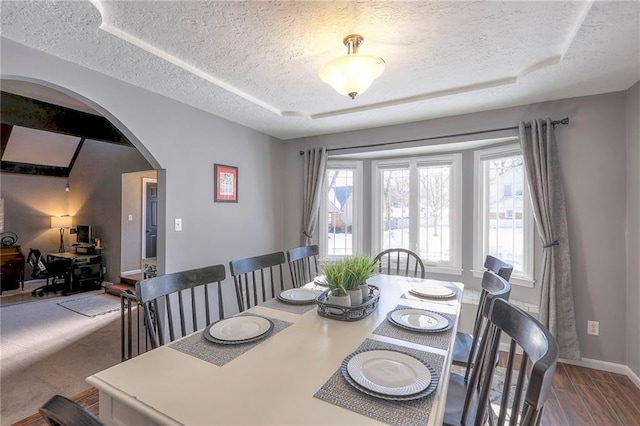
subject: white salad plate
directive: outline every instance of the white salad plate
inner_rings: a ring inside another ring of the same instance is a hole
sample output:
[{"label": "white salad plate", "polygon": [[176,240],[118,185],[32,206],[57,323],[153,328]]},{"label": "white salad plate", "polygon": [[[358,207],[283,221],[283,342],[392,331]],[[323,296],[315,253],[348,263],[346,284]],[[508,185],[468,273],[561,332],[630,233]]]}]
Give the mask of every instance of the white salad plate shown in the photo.
[{"label": "white salad plate", "polygon": [[389,313],[389,319],[402,327],[420,331],[433,331],[446,329],[449,325],[449,320],[445,317],[436,313],[428,311],[408,308],[406,309],[398,309]]},{"label": "white salad plate", "polygon": [[277,297],[282,301],[287,303],[302,304],[307,304],[314,303],[316,298],[320,292],[316,290],[312,290],[303,288],[294,288],[285,290],[279,293]]},{"label": "white salad plate", "polygon": [[408,292],[423,297],[429,297],[440,298],[451,297],[456,293],[451,289],[444,286],[440,284],[435,281],[429,281],[412,285]]},{"label": "white salad plate", "polygon": [[400,352],[385,350],[374,350],[358,353],[348,361],[347,370],[352,379],[358,384],[365,388],[383,395],[399,396],[416,394],[428,388],[431,381],[431,373],[425,364],[413,357]]},{"label": "white salad plate", "polygon": [[242,316],[233,317],[219,321],[211,325],[208,331],[212,338],[222,341],[228,341],[230,342],[243,341],[256,338],[269,332],[273,327],[273,323],[267,319],[262,317],[251,315],[240,315]]}]

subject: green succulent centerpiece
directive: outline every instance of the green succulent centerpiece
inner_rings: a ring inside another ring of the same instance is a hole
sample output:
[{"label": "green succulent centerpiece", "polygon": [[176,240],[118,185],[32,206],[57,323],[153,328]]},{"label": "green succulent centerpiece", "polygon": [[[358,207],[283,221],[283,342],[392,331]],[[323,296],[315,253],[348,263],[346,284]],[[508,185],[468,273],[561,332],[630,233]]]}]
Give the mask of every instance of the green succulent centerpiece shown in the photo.
[{"label": "green succulent centerpiece", "polygon": [[325,264],[322,270],[322,272],[324,275],[331,292],[334,296],[347,296],[346,290],[343,283],[344,269],[344,264],[339,261],[337,262],[330,262]]},{"label": "green succulent centerpiece", "polygon": [[375,274],[375,263],[373,259],[365,254],[349,257],[333,262],[326,263],[323,268],[323,272],[330,290],[330,294],[334,303],[339,303],[344,306],[345,301],[336,299],[349,295],[350,306],[359,305],[367,298],[369,292],[366,280],[370,277]]},{"label": "green succulent centerpiece", "polygon": [[344,265],[343,285],[346,290],[355,290],[365,283],[368,278],[375,274],[375,261],[367,255],[359,255],[353,257],[347,258],[342,261],[346,264]]}]

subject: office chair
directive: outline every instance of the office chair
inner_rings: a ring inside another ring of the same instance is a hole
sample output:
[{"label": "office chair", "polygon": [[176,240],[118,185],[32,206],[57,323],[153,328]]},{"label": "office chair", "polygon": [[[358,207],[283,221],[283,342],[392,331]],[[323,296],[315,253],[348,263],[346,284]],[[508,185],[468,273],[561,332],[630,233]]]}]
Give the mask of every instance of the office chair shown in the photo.
[{"label": "office chair", "polygon": [[33,296],[37,295],[41,297],[46,293],[51,292],[56,292],[64,289],[68,282],[69,267],[68,262],[62,260],[58,260],[51,262],[47,262],[40,250],[31,248],[27,257],[27,263],[32,266],[31,278],[36,279],[46,279],[46,284],[33,290],[32,293]]}]

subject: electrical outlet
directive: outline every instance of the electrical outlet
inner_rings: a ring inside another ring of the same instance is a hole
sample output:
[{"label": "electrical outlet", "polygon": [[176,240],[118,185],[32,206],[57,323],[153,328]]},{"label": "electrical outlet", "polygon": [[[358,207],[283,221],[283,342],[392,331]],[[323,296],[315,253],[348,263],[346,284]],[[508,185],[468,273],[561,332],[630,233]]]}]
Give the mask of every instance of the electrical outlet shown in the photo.
[{"label": "electrical outlet", "polygon": [[134,215],[130,214],[128,216],[128,221],[132,221],[133,220],[133,216]]},{"label": "electrical outlet", "polygon": [[175,221],[175,231],[182,231],[182,219],[180,218],[176,218]]},{"label": "electrical outlet", "polygon": [[590,335],[600,336],[599,335],[599,322],[595,321],[588,321],[587,329],[587,333]]}]

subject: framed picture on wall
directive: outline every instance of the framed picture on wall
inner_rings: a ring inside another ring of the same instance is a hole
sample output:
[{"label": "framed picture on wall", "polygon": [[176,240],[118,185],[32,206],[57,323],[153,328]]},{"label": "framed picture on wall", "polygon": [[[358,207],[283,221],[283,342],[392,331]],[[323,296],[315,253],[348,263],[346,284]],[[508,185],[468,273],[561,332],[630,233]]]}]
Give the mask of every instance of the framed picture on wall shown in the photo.
[{"label": "framed picture on wall", "polygon": [[238,168],[236,167],[219,164],[214,164],[214,202],[238,202]]}]

